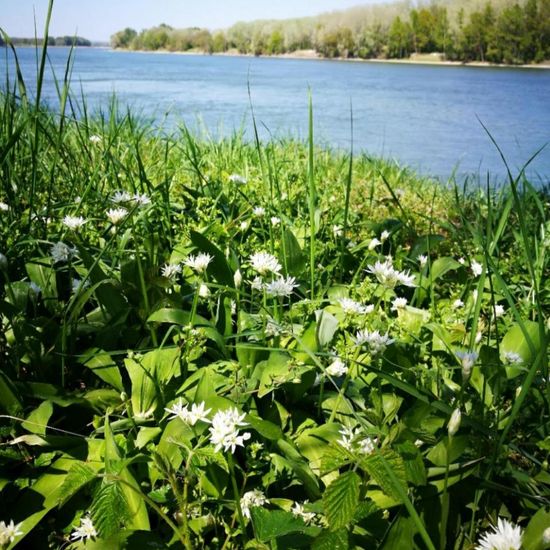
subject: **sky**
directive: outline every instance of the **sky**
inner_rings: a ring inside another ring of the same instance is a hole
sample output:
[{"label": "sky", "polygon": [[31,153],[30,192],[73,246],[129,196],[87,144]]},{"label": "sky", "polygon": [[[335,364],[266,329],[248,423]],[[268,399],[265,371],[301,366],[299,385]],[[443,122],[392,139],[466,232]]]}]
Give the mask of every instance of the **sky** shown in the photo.
[{"label": "sky", "polygon": [[[315,15],[371,2],[374,0],[170,0],[54,0],[50,35],[57,36],[77,34],[90,40],[108,41],[111,35],[127,26],[139,30],[164,23],[176,28],[195,26],[216,29],[226,28],[238,21],[250,21],[256,19],[288,18]],[[36,16],[38,35],[42,35],[49,0],[0,0],[0,27],[9,35],[15,37],[34,37],[34,21]]]}]

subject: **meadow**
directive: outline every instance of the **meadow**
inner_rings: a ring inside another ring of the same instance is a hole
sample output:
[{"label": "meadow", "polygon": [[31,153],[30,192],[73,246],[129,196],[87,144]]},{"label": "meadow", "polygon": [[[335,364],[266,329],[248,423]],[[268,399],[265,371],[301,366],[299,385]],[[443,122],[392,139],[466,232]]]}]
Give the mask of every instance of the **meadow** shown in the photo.
[{"label": "meadow", "polygon": [[[0,97],[0,465],[0,547],[5,548],[155,548],[476,549],[550,549],[550,520],[548,331],[550,222],[548,190],[533,187],[521,171],[499,187],[430,181],[390,162],[315,147],[312,105],[307,142],[246,140],[240,133],[219,141],[192,134],[184,125],[168,134],[113,101],[103,112],[88,113],[84,99],[70,94],[67,75],[58,81],[60,109],[48,109],[37,94],[28,94],[22,78],[7,83]],[[38,72],[46,71],[47,55],[43,49]]]}]

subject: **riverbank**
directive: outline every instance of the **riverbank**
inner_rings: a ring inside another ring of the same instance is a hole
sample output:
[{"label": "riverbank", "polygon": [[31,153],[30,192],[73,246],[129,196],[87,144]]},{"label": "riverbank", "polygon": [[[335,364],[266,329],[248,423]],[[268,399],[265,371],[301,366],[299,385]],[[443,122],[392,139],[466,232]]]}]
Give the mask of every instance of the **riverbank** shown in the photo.
[{"label": "riverbank", "polygon": [[428,65],[437,66],[460,67],[501,68],[546,69],[550,69],[550,59],[539,64],[500,64],[485,62],[465,62],[459,61],[443,60],[438,57],[430,58],[431,54],[422,55],[417,58],[396,59],[380,58],[375,58],[365,59],[361,58],[327,57],[320,56],[315,50],[299,50],[289,53],[269,55],[256,55],[238,52],[238,50],[230,50],[223,52],[210,53],[198,50],[179,51],[161,50],[133,50],[117,48],[111,50],[115,52],[126,52],[160,54],[189,55],[220,56],[234,57],[290,59],[299,60],[334,61],[364,63],[384,63],[414,65]]}]

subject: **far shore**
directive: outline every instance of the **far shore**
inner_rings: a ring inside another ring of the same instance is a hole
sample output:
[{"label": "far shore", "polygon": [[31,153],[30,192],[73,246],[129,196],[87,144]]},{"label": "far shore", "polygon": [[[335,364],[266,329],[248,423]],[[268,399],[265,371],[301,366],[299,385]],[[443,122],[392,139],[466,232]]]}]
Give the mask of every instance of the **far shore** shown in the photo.
[{"label": "far shore", "polygon": [[180,51],[160,50],[132,50],[124,49],[102,48],[109,49],[114,52],[127,52],[157,54],[192,55],[240,57],[278,58],[283,59],[328,61],[367,63],[381,63],[404,64],[446,66],[480,67],[483,68],[512,68],[535,69],[550,69],[550,60],[539,64],[521,64],[517,65],[509,64],[498,64],[486,62],[467,62],[444,60],[438,58],[430,59],[430,54],[425,54],[418,58],[395,59],[377,58],[364,59],[360,58],[351,58],[335,57],[331,58],[320,56],[313,50],[300,50],[290,53],[270,55],[263,55],[245,54],[241,53],[236,50],[229,50],[225,52],[210,53],[197,50]]}]

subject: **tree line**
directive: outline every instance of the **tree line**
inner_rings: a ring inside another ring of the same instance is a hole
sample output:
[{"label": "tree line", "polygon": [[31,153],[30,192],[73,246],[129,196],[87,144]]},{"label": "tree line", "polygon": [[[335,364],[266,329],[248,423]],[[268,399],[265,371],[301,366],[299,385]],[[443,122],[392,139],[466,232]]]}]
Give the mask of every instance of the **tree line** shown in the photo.
[{"label": "tree line", "polygon": [[199,51],[209,53],[236,51],[243,54],[264,55],[276,55],[304,50],[313,50],[320,56],[330,58],[378,58],[401,59],[416,54],[438,53],[444,59],[468,62],[475,61],[514,64],[537,63],[550,58],[550,0],[526,0],[522,3],[495,4],[488,2],[480,8],[467,10],[457,4],[434,4],[412,8],[408,2],[356,8],[315,17],[277,21],[268,20],[238,23],[227,29],[213,32],[203,28],[191,28],[177,29],[164,24],[137,32],[129,27],[111,36],[111,47],[136,50]]},{"label": "tree line", "polygon": [[[83,46],[88,47],[92,45],[91,41],[85,38],[77,36],[63,36],[55,37],[49,36],[47,42],[47,46]],[[45,43],[43,38],[34,38],[10,37],[9,40],[15,46],[41,46]],[[5,46],[6,42],[2,35],[0,33],[0,46]]]}]

